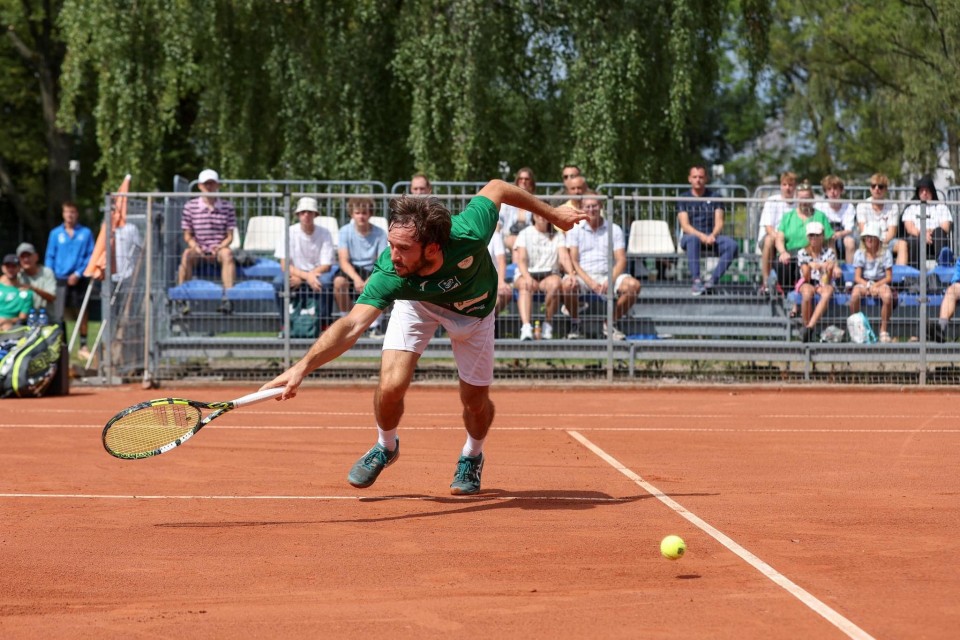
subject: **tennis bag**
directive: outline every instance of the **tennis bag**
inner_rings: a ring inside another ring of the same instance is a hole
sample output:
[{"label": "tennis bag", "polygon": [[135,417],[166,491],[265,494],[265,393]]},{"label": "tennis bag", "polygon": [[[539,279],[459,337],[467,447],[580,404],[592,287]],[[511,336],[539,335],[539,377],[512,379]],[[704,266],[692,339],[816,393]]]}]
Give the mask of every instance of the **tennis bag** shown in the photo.
[{"label": "tennis bag", "polygon": [[40,397],[47,391],[57,375],[63,341],[63,335],[60,325],[45,325],[31,328],[0,361],[0,397]]},{"label": "tennis bag", "polygon": [[300,294],[292,296],[290,306],[290,338],[305,338],[314,339],[319,336],[320,320],[320,302],[317,295]]}]

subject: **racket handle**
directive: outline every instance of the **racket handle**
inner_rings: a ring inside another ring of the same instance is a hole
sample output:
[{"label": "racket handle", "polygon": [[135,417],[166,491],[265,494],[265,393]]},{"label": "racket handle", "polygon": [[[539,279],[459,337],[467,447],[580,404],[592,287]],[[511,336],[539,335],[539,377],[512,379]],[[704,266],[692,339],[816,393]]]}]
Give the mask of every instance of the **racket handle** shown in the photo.
[{"label": "racket handle", "polygon": [[276,397],[282,394],[284,390],[284,387],[279,387],[265,390],[246,395],[233,401],[232,404],[236,407],[240,407],[265,401]]}]

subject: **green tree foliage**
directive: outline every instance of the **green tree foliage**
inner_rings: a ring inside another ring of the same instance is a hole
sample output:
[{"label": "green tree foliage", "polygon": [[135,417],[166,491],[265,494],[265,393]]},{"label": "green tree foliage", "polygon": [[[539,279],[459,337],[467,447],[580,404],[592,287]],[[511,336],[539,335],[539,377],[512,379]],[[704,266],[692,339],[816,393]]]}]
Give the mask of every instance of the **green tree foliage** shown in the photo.
[{"label": "green tree foliage", "polygon": [[833,171],[864,177],[878,170],[896,177],[937,168],[937,154],[948,148],[951,167],[958,175],[958,99],[960,95],[960,69],[957,64],[957,49],[960,44],[960,6],[948,0],[878,0],[874,2],[837,2],[829,0],[781,0],[776,3],[770,34],[770,57],[783,107],[784,121],[806,148],[806,165],[811,174],[818,175]]}]

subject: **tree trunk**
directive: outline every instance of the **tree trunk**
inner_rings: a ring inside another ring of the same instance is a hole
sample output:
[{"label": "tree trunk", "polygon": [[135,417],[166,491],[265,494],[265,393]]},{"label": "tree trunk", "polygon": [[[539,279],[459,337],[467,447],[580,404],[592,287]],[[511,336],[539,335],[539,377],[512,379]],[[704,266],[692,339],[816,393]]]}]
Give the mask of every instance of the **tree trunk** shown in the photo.
[{"label": "tree trunk", "polygon": [[951,126],[947,126],[947,141],[949,160],[949,167],[953,172],[953,178],[954,184],[960,184],[960,149],[957,130]]}]

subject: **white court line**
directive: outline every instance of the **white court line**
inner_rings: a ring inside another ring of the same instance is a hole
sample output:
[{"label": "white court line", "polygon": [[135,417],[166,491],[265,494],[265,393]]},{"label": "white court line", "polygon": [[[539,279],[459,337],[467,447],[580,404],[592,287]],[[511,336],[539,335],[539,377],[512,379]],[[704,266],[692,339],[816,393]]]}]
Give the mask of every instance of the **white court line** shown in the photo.
[{"label": "white court line", "polygon": [[[924,429],[910,428],[888,429],[855,429],[843,428],[839,429],[819,428],[800,429],[782,428],[710,428],[688,427],[625,427],[589,427],[580,429],[587,431],[638,432],[724,433],[819,433],[842,434],[846,433],[871,434],[935,434],[939,433],[952,434],[960,433],[960,429]],[[370,430],[372,425],[233,425],[216,423],[216,430],[244,430],[337,431]],[[102,430],[104,425],[96,424],[75,425],[55,424],[22,424],[0,423],[0,429],[16,429],[21,428],[47,430],[62,429]],[[520,427],[495,426],[496,431],[566,431],[570,427],[551,425],[528,425]],[[463,431],[462,425],[420,427],[412,426],[401,427],[405,431]]]},{"label": "white court line", "polygon": [[849,620],[777,571],[768,564],[717,529],[691,512],[601,449],[576,431],[568,431],[569,434],[595,454],[638,485],[669,508],[717,541],[810,608],[851,638],[859,640],[874,640],[872,636]]},{"label": "white court line", "polygon": [[454,497],[438,496],[349,496],[327,495],[300,496],[292,495],[134,495],[112,494],[63,494],[41,493],[0,493],[0,498],[24,498],[112,500],[238,500],[305,501],[430,501],[440,501],[452,503],[460,502],[509,501],[551,501],[574,502],[618,503],[631,501],[633,498],[595,497],[555,496],[491,496],[485,495]]}]

